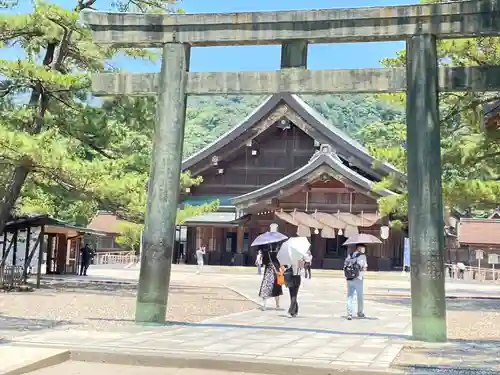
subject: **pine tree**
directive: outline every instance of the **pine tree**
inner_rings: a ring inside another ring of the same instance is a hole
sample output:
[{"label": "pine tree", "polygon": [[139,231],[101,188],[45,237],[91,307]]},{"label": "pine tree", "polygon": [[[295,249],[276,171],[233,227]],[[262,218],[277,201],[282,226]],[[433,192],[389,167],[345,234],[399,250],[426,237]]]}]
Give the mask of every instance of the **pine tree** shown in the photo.
[{"label": "pine tree", "polygon": [[[128,123],[115,118],[107,106],[95,107],[89,104],[90,74],[110,70],[109,61],[118,53],[115,49],[94,44],[88,29],[79,22],[79,13],[85,9],[94,9],[101,0],[77,0],[74,9],[68,9],[49,2],[35,2],[31,12],[22,15],[8,11],[0,14],[0,46],[21,49],[17,60],[0,59],[0,171],[3,182],[0,204],[0,233],[12,212],[16,209],[23,212],[43,211],[83,225],[97,208],[109,210],[128,221],[143,222],[151,141],[149,129],[129,129]],[[177,11],[172,4],[158,0],[133,0],[115,3],[115,8],[121,11],[132,10],[144,12],[168,12]],[[119,51],[134,58],[151,59],[157,58],[149,50],[132,50]],[[185,174],[182,179],[183,187],[198,184],[202,181]],[[192,209],[198,213],[214,209],[216,203]],[[3,0],[0,5],[15,10],[16,3]]]}]

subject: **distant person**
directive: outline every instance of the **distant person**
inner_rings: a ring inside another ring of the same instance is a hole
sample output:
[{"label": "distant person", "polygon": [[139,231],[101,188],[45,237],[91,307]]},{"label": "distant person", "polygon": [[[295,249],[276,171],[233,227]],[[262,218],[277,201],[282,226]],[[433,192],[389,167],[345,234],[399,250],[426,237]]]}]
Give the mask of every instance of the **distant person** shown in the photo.
[{"label": "distant person", "polygon": [[184,257],[184,249],[183,245],[180,245],[179,250],[179,255],[177,260],[177,264],[179,264],[183,261]]},{"label": "distant person", "polygon": [[350,250],[350,252],[345,260],[344,267],[344,273],[347,284],[347,319],[352,321],[353,311],[353,305],[354,293],[357,297],[357,316],[364,319],[365,315],[363,310],[364,304],[364,288],[363,281],[364,273],[367,268],[367,259],[365,253],[366,249],[365,245],[358,244],[354,250]]},{"label": "distant person", "polygon": [[311,279],[311,271],[312,261],[313,257],[310,248],[307,252],[306,256],[304,256],[304,272],[305,274],[304,276],[307,280],[307,278]]},{"label": "distant person", "polygon": [[464,279],[464,274],[466,269],[466,265],[462,262],[458,262],[457,265],[457,266],[459,273],[458,278],[460,279]]},{"label": "distant person", "polygon": [[94,257],[95,253],[93,249],[87,244],[86,243],[84,247],[80,249],[80,271],[79,275],[82,276],[87,276],[87,271],[91,262]]},{"label": "distant person", "polygon": [[262,271],[263,257],[262,251],[260,250],[259,249],[256,259],[255,264],[257,267],[257,271],[258,275],[261,275]]},{"label": "distant person", "polygon": [[205,246],[201,246],[200,248],[196,250],[197,268],[196,274],[200,274],[201,271],[204,264],[204,256],[206,253],[206,248]]}]

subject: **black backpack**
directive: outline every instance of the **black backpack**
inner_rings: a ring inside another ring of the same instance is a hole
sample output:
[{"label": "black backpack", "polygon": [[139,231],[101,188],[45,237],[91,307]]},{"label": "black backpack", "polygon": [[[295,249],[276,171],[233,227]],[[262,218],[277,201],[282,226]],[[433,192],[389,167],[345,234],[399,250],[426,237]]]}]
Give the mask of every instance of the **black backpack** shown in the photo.
[{"label": "black backpack", "polygon": [[344,267],[344,273],[346,280],[353,280],[359,277],[360,273],[360,269],[361,269],[358,263],[357,259],[360,255],[360,253],[357,253],[354,257],[352,254],[348,256],[345,262]]}]

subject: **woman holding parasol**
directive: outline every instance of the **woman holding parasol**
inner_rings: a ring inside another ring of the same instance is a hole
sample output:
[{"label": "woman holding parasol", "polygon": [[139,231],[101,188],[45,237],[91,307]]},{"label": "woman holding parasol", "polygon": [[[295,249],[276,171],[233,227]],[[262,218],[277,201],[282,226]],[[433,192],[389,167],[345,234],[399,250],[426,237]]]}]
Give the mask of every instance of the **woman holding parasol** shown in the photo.
[{"label": "woman holding parasol", "polygon": [[263,299],[262,310],[266,310],[267,300],[270,298],[275,298],[276,308],[280,310],[279,297],[283,294],[283,290],[282,286],[284,282],[283,275],[280,264],[277,258],[277,250],[279,246],[279,243],[287,239],[288,237],[278,232],[265,232],[255,239],[251,246],[257,246],[261,247],[263,254],[262,260],[265,268],[259,292],[259,297]]}]

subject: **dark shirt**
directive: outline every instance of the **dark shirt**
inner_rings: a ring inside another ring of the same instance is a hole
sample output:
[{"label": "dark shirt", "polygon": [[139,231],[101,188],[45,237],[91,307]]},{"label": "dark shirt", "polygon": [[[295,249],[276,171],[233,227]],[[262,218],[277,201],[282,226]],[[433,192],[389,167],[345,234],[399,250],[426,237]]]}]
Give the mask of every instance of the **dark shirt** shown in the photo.
[{"label": "dark shirt", "polygon": [[89,263],[93,257],[94,255],[94,254],[93,250],[89,247],[83,247],[80,251],[81,258],[83,263]]}]

